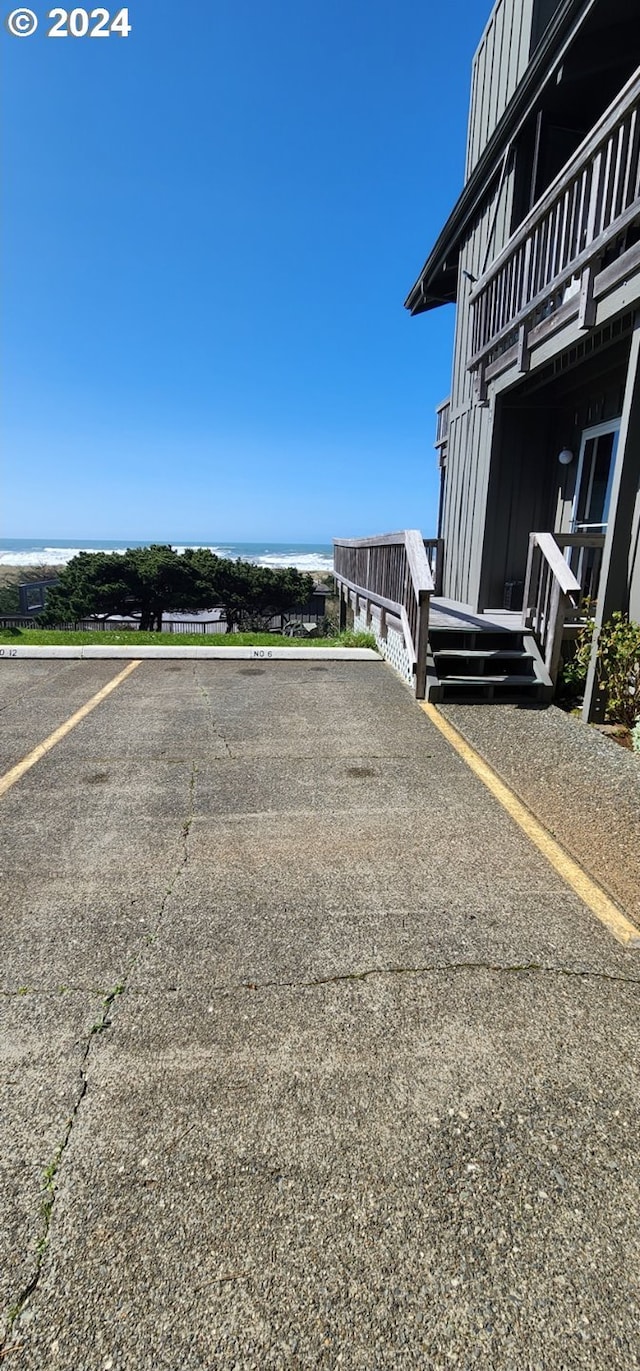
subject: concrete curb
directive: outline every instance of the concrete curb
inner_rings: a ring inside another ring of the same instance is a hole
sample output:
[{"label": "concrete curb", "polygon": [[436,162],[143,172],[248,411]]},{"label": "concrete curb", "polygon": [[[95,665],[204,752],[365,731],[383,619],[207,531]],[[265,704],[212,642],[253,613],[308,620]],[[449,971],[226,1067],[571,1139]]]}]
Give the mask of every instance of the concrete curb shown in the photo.
[{"label": "concrete curb", "polygon": [[358,648],[276,647],[272,648],[243,646],[235,647],[171,646],[167,645],[151,646],[107,645],[103,646],[61,645],[17,645],[5,644],[0,646],[0,660],[32,658],[70,658],[93,659],[107,658],[131,660],[170,658],[233,660],[243,659],[276,660],[314,660],[381,661],[380,656],[371,649]]}]

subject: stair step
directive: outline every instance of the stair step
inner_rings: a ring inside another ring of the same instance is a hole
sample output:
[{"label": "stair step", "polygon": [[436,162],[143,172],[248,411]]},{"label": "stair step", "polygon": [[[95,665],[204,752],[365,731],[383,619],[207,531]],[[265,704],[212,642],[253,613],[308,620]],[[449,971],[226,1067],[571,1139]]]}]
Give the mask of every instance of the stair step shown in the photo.
[{"label": "stair step", "polygon": [[490,649],[442,648],[436,648],[433,652],[434,658],[450,657],[456,659],[487,659],[492,661],[497,660],[533,660],[530,655],[525,649],[516,647],[512,649]]},{"label": "stair step", "polygon": [[535,660],[529,652],[520,649],[485,652],[466,650],[445,650],[432,652],[434,669],[440,680],[473,678],[479,681],[493,679],[499,672],[525,681],[537,678]]},{"label": "stair step", "polygon": [[477,686],[492,685],[529,686],[538,684],[537,678],[533,675],[529,676],[515,674],[495,675],[458,675],[441,678],[442,685],[463,686],[472,685]]},{"label": "stair step", "polygon": [[525,701],[541,701],[544,697],[544,688],[536,678],[518,678],[517,686],[511,681],[503,679],[492,683],[476,678],[466,681],[445,679],[440,681],[440,697],[443,701],[475,704],[492,703],[521,703]]},{"label": "stair step", "polygon": [[432,650],[474,651],[487,652],[497,650],[522,649],[524,645],[522,632],[496,631],[491,633],[487,632],[430,630],[429,636]]},{"label": "stair step", "polygon": [[547,704],[552,697],[552,684],[534,637],[525,629],[461,627],[457,628],[430,628],[429,641],[428,698],[434,702],[443,701],[473,704]]},{"label": "stair step", "polygon": [[491,694],[487,692],[480,694],[476,692],[472,693],[470,689],[461,687],[452,691],[443,690],[441,697],[442,704],[465,704],[477,706],[492,706],[513,705],[521,707],[524,703],[537,704],[548,703],[540,689],[532,687],[526,692],[508,692]]}]

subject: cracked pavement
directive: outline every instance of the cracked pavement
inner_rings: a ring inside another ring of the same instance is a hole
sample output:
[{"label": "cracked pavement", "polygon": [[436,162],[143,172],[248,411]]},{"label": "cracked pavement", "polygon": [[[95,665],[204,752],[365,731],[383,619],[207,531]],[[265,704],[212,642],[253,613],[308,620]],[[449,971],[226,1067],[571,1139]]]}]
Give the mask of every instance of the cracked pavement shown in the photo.
[{"label": "cracked pavement", "polygon": [[[545,862],[432,726],[388,667],[380,663],[172,663],[147,661],[4,797],[0,896],[0,1285],[2,1354],[12,1368],[96,1371],[220,1368],[472,1368],[531,1371],[637,1367],[638,1357],[638,1019],[640,954],[621,949]],[[2,662],[3,769],[20,759],[116,673],[115,662]]]}]

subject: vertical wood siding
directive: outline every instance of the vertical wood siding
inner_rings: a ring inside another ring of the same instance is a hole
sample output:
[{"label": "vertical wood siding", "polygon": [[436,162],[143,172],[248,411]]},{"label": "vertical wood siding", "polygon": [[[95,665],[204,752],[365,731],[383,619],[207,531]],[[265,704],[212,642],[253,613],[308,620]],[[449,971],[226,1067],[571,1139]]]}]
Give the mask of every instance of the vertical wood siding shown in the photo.
[{"label": "vertical wood siding", "polygon": [[[481,600],[492,606],[501,605],[506,581],[524,579],[530,531],[569,531],[582,430],[621,415],[628,351],[626,342],[597,355],[546,386],[529,392],[526,386],[504,393],[500,402],[500,437],[492,463],[482,578]],[[569,446],[576,456],[568,467],[559,466],[557,456],[563,446]]]},{"label": "vertical wood siding", "polygon": [[629,562],[629,570],[628,574],[630,591],[629,600],[629,617],[636,622],[640,622],[640,487],[639,485],[636,495],[630,543]]},{"label": "vertical wood siding", "polygon": [[445,541],[443,594],[469,604],[476,605],[479,591],[483,531],[493,424],[492,411],[475,403],[474,379],[467,369],[467,361],[470,354],[472,314],[469,299],[471,284],[462,274],[465,269],[475,276],[479,276],[488,252],[492,258],[501,249],[509,237],[513,194],[513,173],[509,170],[500,189],[496,186],[487,200],[461,248],[458,287],[445,502],[443,514],[443,534]]},{"label": "vertical wood siding", "polygon": [[532,34],[534,0],[497,0],[474,58],[467,146],[466,177],[470,175],[512,96],[529,60]]},{"label": "vertical wood siding", "polygon": [[[442,531],[445,542],[443,594],[477,608],[484,592],[481,579],[492,446],[494,442],[494,409],[476,404],[473,377],[466,368],[472,352],[472,312],[469,300],[471,284],[463,274],[466,269],[477,279],[510,239],[514,188],[513,167],[509,167],[500,186],[496,166],[496,181],[461,247],[459,270],[447,469]],[[467,149],[466,174],[468,178],[500,120],[528,64],[530,56],[536,0],[496,0],[473,62]]]}]

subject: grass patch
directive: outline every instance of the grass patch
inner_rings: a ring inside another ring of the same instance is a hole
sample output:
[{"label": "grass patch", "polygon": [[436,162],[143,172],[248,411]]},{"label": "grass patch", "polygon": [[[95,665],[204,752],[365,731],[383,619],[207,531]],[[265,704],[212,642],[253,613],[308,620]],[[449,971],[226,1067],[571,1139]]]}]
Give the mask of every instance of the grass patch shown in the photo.
[{"label": "grass patch", "polygon": [[0,644],[12,645],[73,646],[158,646],[205,646],[227,648],[245,647],[370,647],[375,650],[376,644],[372,635],[361,633],[345,633],[332,638],[297,639],[268,633],[201,634],[197,633],[185,634],[103,630],[89,631],[71,631],[47,629],[12,629],[0,629]]}]

